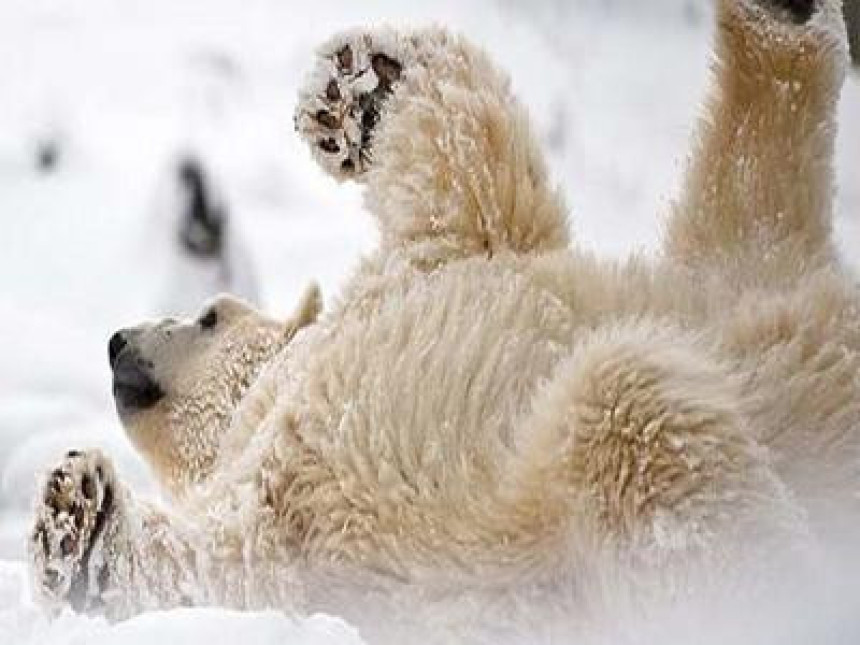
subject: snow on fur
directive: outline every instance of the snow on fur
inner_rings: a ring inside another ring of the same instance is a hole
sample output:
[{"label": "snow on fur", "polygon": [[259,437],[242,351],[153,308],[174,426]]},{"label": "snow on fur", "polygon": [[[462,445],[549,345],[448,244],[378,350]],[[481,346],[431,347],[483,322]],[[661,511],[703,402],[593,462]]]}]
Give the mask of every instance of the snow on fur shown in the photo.
[{"label": "snow on fur", "polygon": [[[655,155],[652,159],[653,163],[643,164],[636,163],[638,149],[635,141],[628,141],[624,146],[624,158],[618,158],[619,147],[608,145],[604,142],[600,144],[608,150],[612,148],[611,160],[612,167],[607,169],[605,180],[595,182],[593,177],[587,177],[583,179],[580,173],[573,173],[569,167],[568,170],[575,176],[570,180],[566,182],[565,190],[576,197],[575,204],[580,205],[594,199],[594,193],[600,191],[594,186],[602,186],[606,195],[605,201],[601,203],[605,206],[608,202],[615,205],[623,203],[624,208],[609,208],[587,209],[584,213],[582,208],[578,209],[579,218],[586,214],[586,219],[578,222],[586,227],[586,240],[589,235],[594,235],[593,231],[607,226],[614,227],[611,239],[604,241],[604,244],[616,249],[620,245],[627,245],[632,238],[638,240],[643,237],[635,232],[643,227],[649,227],[651,220],[646,216],[642,216],[643,210],[651,208],[650,200],[653,196],[647,194],[648,190],[653,190],[656,194],[659,190],[657,186],[661,183],[659,179],[655,180],[654,176],[660,177],[659,171],[654,173],[653,167],[661,168],[662,164],[657,157],[665,155],[670,157],[664,148],[668,147],[664,141],[663,132],[672,128],[659,127],[662,122],[661,117],[666,114],[673,114],[679,108],[669,105],[662,104],[667,95],[661,95],[659,115],[654,114],[650,117],[639,115],[638,110],[643,110],[645,115],[650,114],[648,106],[638,106],[636,118],[638,123],[644,119],[650,123],[654,123],[655,130],[646,137],[649,149],[648,154],[653,155],[655,147],[661,149],[661,155]],[[619,267],[615,270],[623,276],[624,281],[629,280],[635,274],[636,278],[628,288],[613,290],[606,294],[615,308],[620,303],[625,304],[630,303],[629,310],[638,316],[649,307],[649,299],[659,300],[664,303],[672,298],[664,290],[653,286],[662,279],[660,275],[651,275],[650,271],[642,270],[633,271],[628,267]],[[520,80],[519,85],[522,86],[522,79],[527,76],[534,80],[531,84],[526,81],[526,86],[538,86],[542,93],[546,86],[554,87],[557,83],[558,75],[552,75],[551,71],[555,70],[547,57],[542,55],[537,57],[538,62],[534,63],[542,71],[549,70],[547,77],[540,74],[522,71],[531,69],[532,62],[524,58],[512,61],[512,57],[516,56],[517,48],[515,43],[509,41],[507,34],[502,40],[506,48],[495,47],[496,55],[503,55],[508,66],[513,65],[515,75],[519,74]],[[260,388],[255,391],[260,404],[255,410],[247,409],[247,423],[249,427],[244,428],[244,432],[238,434],[234,439],[239,446],[245,446],[249,436],[253,435],[253,430],[261,419],[261,410],[265,405],[265,401],[278,390],[273,386],[269,388]],[[655,521],[654,534],[662,548],[675,548],[683,543],[684,536],[683,532],[678,532],[676,523],[662,516]],[[573,123],[574,133],[575,144],[588,151],[589,142],[586,131],[576,132],[579,128],[587,126],[588,133],[593,130],[599,133],[606,128],[600,128],[603,121],[612,122],[610,118],[602,119],[600,114],[590,113],[582,109],[582,120],[578,123]],[[678,296],[681,301],[686,300],[690,303],[698,303],[694,306],[704,308],[696,312],[696,308],[685,305],[685,311],[693,313],[689,314],[704,317],[718,313],[723,306],[724,302],[707,302],[693,294],[685,293]],[[269,299],[272,303],[272,296],[277,295],[276,305],[280,307],[284,306],[282,293],[290,292],[284,285],[294,283],[292,282],[285,283],[284,279],[295,281],[297,277],[292,273],[287,277],[279,275],[276,288],[269,288]],[[4,492],[14,491],[17,496],[21,496],[20,490],[27,487],[27,482],[19,476],[14,479],[4,479]],[[23,623],[37,620],[35,612],[30,611],[21,614],[23,620],[13,623],[15,626],[14,637],[20,639],[21,633],[29,633]],[[331,216],[325,226],[333,225],[339,228],[344,228],[349,235],[352,230],[347,227],[339,216],[340,212],[332,212],[338,208],[330,208],[324,209],[326,216]],[[638,625],[632,618],[624,625],[639,637],[645,638],[654,630],[659,631],[659,627],[650,626],[651,629],[636,630],[645,626]],[[590,297],[594,297],[596,302],[599,298],[598,292],[603,290],[602,284],[593,283],[577,285]],[[651,58],[648,47],[643,47],[642,55],[647,59],[637,75],[645,79],[649,83],[653,83],[653,78],[648,74],[647,63]],[[473,25],[469,33],[477,33],[487,21],[494,24],[492,14],[480,11],[481,17],[477,24]],[[571,302],[577,302],[580,297],[578,290],[566,289],[564,285],[560,285],[558,292]],[[583,21],[576,20],[577,24],[582,22],[583,26],[576,24],[567,26],[572,30],[593,28],[595,24],[603,24],[598,21],[594,21],[593,16]],[[526,101],[539,108],[544,106],[545,101],[549,100],[546,96],[534,94],[524,97]],[[635,179],[634,184],[638,186],[645,185],[649,187],[646,191],[646,199],[642,199],[641,194],[630,190],[630,181],[625,172]],[[63,443],[83,435],[75,429],[70,429],[63,423]],[[160,613],[155,614],[159,620],[167,620],[167,629],[178,626],[176,622],[170,622],[170,616],[177,612],[181,613],[185,610],[176,610],[165,614]],[[583,155],[589,156],[589,161],[597,159],[597,165],[601,164],[599,160],[603,158],[599,150],[591,150],[592,154],[588,155],[584,152],[580,151],[571,154],[575,158]],[[61,623],[65,630],[76,621],[91,624],[90,620],[83,618],[74,618],[68,614]],[[749,309],[749,319],[753,319],[757,306],[756,294],[752,294],[745,306]],[[595,67],[595,61],[585,60],[576,61],[575,67],[587,70]],[[681,47],[682,36],[671,38],[667,37],[658,40],[664,40],[673,48]],[[260,226],[259,231],[267,231],[262,235],[258,235],[257,238],[268,237],[275,239],[280,239],[286,236],[270,235],[271,226]],[[620,228],[612,224],[615,217],[623,217],[630,225],[630,229],[625,225],[624,230],[614,230]],[[609,61],[607,65],[611,67],[612,55],[607,56],[607,52],[600,53],[599,46],[594,60]],[[550,271],[540,277],[551,283],[560,281],[556,272]],[[318,185],[302,176],[298,183],[309,183],[314,185],[320,195],[325,194],[323,183]],[[90,379],[91,389],[100,389],[103,385],[104,376],[99,374],[97,380]],[[695,635],[695,638],[701,639],[705,636],[699,632],[698,625],[702,625],[701,621],[689,621],[695,628],[690,633]],[[306,237],[302,230],[292,226],[292,221],[290,226],[279,230],[289,229],[290,233],[300,235],[303,241]],[[112,431],[112,425],[108,419],[100,424],[104,427],[98,429],[101,434]],[[282,239],[274,254],[266,250],[267,255],[283,255],[281,246],[287,243],[290,239]],[[462,603],[466,606],[462,609],[464,620],[472,619],[475,617],[469,614],[470,603]],[[850,135],[852,123],[850,119],[853,115],[849,110],[844,114],[843,122],[848,125]],[[628,615],[618,611],[613,617],[613,623],[625,623],[623,617]],[[16,596],[21,589],[21,585],[17,584],[8,587],[10,596]],[[126,298],[127,304],[123,312],[123,320],[128,317],[130,309],[128,304],[133,304],[131,299]],[[599,312],[589,312],[585,317],[590,321],[589,324],[598,318]],[[808,290],[814,293],[822,283],[813,282],[808,285]],[[63,638],[62,634],[53,631],[46,638],[50,640]],[[850,182],[846,185],[842,185],[849,197],[855,186]],[[76,149],[73,144],[70,148],[72,152],[71,161],[75,161],[74,155],[81,152],[80,148]],[[608,29],[605,31],[620,34],[625,32],[625,28],[618,28]],[[538,108],[539,123],[544,127],[546,115],[541,113]],[[426,256],[431,258],[431,262],[435,262],[438,255],[433,249]],[[632,37],[634,44],[639,30],[635,29],[626,35]],[[111,446],[110,453],[113,457],[120,450],[120,446]],[[578,102],[574,101],[576,109],[568,109],[567,113],[572,112],[579,116]],[[842,227],[847,231],[850,224],[843,218],[840,222]],[[62,449],[59,445],[60,439],[56,439],[58,447],[54,450],[55,454],[62,454]],[[795,348],[798,356],[802,355],[802,347],[799,343]],[[292,258],[285,258],[280,260],[282,264],[291,262],[296,263]],[[826,337],[830,329],[826,327],[822,329],[821,337]],[[629,63],[629,56],[623,56],[624,62],[625,70]],[[69,320],[64,316],[64,332],[69,326]],[[370,298],[373,294],[373,284],[369,289],[365,290]],[[614,108],[610,101],[607,105],[607,111],[612,112]],[[584,91],[586,101],[589,94],[586,81]],[[779,308],[772,310],[777,318],[781,315]],[[693,30],[698,40],[701,36],[701,30]],[[809,612],[812,605],[803,605],[804,612]],[[849,90],[849,98],[854,95],[850,92],[856,92],[856,88],[852,86]],[[605,210],[605,218],[593,217]],[[820,313],[826,319],[828,309],[824,308]],[[12,525],[4,522],[3,528],[6,532]],[[708,618],[709,611],[704,611],[700,618]],[[301,198],[293,197],[294,201],[302,205]],[[754,617],[757,621],[762,619],[762,614],[758,614]],[[119,216],[121,209],[117,209],[112,215]],[[51,187],[46,185],[41,190],[50,191]],[[320,227],[319,220],[314,220],[314,226]],[[121,479],[127,482],[128,480],[121,471]],[[103,351],[100,337],[98,351]],[[600,269],[594,268],[596,277],[600,273]],[[830,610],[834,606],[838,606],[839,602],[831,603]],[[797,299],[802,300],[804,296],[801,291]],[[66,386],[76,379],[68,378]],[[842,156],[846,156],[846,148],[842,148]],[[682,81],[680,86],[693,85]],[[831,422],[838,424],[839,420],[835,417]],[[689,642],[690,638],[678,639],[684,642]],[[655,642],[666,642],[666,639],[660,638]],[[653,85],[663,87],[664,83],[660,82]],[[649,13],[655,12],[649,3]],[[253,136],[253,132],[247,130],[245,134]],[[498,32],[508,34],[507,28]],[[68,371],[70,375],[75,373],[71,367]],[[257,190],[259,185],[253,184],[253,190]],[[121,308],[118,303],[115,308],[120,312]],[[26,437],[25,432],[15,436]],[[659,46],[659,43],[651,42],[652,46]],[[131,199],[126,196],[126,202],[131,203]],[[303,278],[299,275],[298,281],[299,285]],[[139,490],[139,486],[135,484],[132,488]],[[420,613],[415,622],[420,623]],[[674,122],[680,122],[681,118],[675,118]],[[260,242],[258,238],[256,246],[260,248]],[[292,289],[293,293],[298,289],[298,285]],[[730,642],[736,642],[738,638],[732,638]],[[615,35],[612,40],[618,40],[619,36]],[[240,181],[244,181],[247,177],[240,177]],[[653,95],[653,90],[650,90],[648,96]],[[575,80],[583,81],[588,79],[580,78]],[[133,294],[138,300],[140,294]],[[122,320],[115,318],[117,323],[122,322]],[[254,181],[258,181],[259,177],[253,177]],[[102,285],[106,290],[110,285]],[[369,597],[373,598],[373,593],[368,593]],[[829,588],[828,593],[832,594],[833,590]],[[629,172],[632,165],[634,173]],[[798,387],[802,387],[802,384],[796,382]],[[249,629],[247,633],[250,634],[254,631]],[[279,119],[282,119],[282,113],[279,113]],[[198,615],[202,616],[207,612],[202,612]],[[659,54],[654,58],[659,61]],[[828,612],[812,612],[825,614]],[[664,13],[661,8],[658,13]],[[267,222],[257,222],[262,225]],[[3,420],[9,420],[7,415]],[[586,283],[594,282],[589,279]],[[841,241],[845,243],[845,236]],[[269,266],[273,264],[269,259]],[[17,470],[23,472],[22,467]],[[561,21],[569,23],[574,21]],[[575,81],[574,86],[579,87]],[[849,150],[848,158],[851,159]],[[661,82],[665,79],[661,76]],[[264,190],[270,190],[264,186]],[[795,615],[802,612],[794,612]],[[417,628],[423,625],[417,624]],[[20,485],[23,480],[24,486]],[[576,93],[581,94],[578,89]],[[611,190],[606,188],[612,186]],[[606,75],[601,75],[602,79]],[[843,195],[847,194],[843,190]],[[4,592],[0,591],[0,596]]]}]

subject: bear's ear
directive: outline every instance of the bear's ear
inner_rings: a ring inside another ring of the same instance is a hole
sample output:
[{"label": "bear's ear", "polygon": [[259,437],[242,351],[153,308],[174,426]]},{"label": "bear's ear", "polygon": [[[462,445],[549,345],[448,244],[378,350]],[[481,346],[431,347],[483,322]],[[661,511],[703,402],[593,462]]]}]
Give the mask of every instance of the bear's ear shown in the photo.
[{"label": "bear's ear", "polygon": [[320,288],[316,282],[311,282],[305,290],[296,308],[286,322],[284,329],[284,341],[289,342],[300,329],[314,323],[317,319],[322,309],[322,297]]}]

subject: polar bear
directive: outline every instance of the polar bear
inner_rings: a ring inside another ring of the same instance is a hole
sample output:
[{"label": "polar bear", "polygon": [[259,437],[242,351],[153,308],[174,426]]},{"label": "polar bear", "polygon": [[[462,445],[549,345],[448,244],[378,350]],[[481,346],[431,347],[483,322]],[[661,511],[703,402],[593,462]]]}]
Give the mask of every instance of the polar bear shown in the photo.
[{"label": "polar bear", "polygon": [[442,29],[356,29],[324,43],[297,107],[296,126],[325,170],[341,180],[364,183],[367,207],[379,223],[381,242],[326,313],[312,286],[287,321],[273,320],[229,295],[214,299],[195,320],[164,320],[119,331],[109,342],[114,394],[122,424],[164,486],[171,505],[145,503],[118,480],[108,457],[96,451],[70,451],[45,478],[29,543],[34,586],[43,603],[122,618],[147,609],[202,603],[338,613],[373,634],[398,621],[430,621],[423,643],[463,638],[465,622],[487,624],[492,643],[506,626],[545,628],[540,609],[578,624],[598,601],[601,585],[625,585],[635,597],[647,579],[687,589],[690,576],[777,567],[829,538],[832,516],[856,533],[860,465],[860,295],[833,251],[830,229],[835,109],[847,57],[839,0],[719,0],[714,84],[682,193],[671,209],[662,252],[650,260],[604,261],[570,245],[565,208],[551,184],[528,118],[504,76],[478,48]]}]

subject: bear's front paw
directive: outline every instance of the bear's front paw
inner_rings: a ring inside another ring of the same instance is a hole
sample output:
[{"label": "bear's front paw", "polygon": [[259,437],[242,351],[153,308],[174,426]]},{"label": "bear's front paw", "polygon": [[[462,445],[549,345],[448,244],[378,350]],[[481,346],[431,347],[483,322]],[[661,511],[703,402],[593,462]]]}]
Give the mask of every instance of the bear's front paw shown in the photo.
[{"label": "bear's front paw", "polygon": [[30,562],[35,595],[48,606],[59,607],[69,604],[77,611],[96,608],[101,604],[108,581],[108,570],[103,551],[108,526],[119,511],[115,475],[111,463],[98,451],[69,451],[59,466],[49,472],[36,511],[35,523],[29,542]]},{"label": "bear's front paw", "polygon": [[322,166],[337,178],[344,179],[361,175],[371,164],[371,148],[375,130],[380,120],[384,103],[401,77],[405,62],[400,40],[396,34],[380,30],[379,32],[363,31],[348,32],[335,37],[321,48],[316,66],[301,93],[295,116],[295,128],[310,144],[315,156]]}]

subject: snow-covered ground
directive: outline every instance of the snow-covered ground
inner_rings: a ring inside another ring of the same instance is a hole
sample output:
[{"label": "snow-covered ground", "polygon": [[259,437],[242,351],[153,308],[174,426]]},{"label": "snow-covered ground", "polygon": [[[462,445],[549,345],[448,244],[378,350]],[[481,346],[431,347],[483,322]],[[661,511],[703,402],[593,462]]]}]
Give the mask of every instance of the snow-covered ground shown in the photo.
[{"label": "snow-covered ground", "polygon": [[29,603],[24,583],[23,563],[0,562],[0,643],[7,645],[149,645],[155,643],[209,644],[216,643],[240,643],[244,645],[363,645],[356,629],[334,617],[319,615],[295,619],[274,611],[258,612],[242,612],[211,608],[178,609],[167,612],[151,612],[114,626],[103,619],[83,617],[68,611],[56,617],[49,617]]},{"label": "snow-covered ground", "polygon": [[[109,392],[106,341],[113,329],[154,314],[171,282],[171,234],[159,209],[165,176],[179,151],[198,150],[216,173],[253,262],[265,308],[287,313],[307,281],[314,278],[331,294],[375,235],[355,187],[337,186],[319,172],[292,131],[292,104],[314,45],[335,29],[366,22],[439,22],[458,28],[486,47],[512,75],[515,88],[529,106],[549,149],[552,170],[569,198],[577,242],[613,254],[655,247],[660,217],[679,178],[693,120],[707,80],[710,10],[708,0],[439,0],[429,3],[388,0],[297,2],[286,0],[1,0],[0,5],[0,424],[0,561],[0,620],[0,643],[203,642],[241,633],[247,643],[358,643],[349,627],[323,617],[296,622],[278,615],[189,610],[144,617],[118,627],[70,615],[49,623],[27,602],[20,564],[36,477],[67,447],[102,445],[118,460],[120,475],[139,489],[150,486],[148,475],[115,422]],[[854,77],[844,91],[838,152],[839,189],[837,229],[846,258],[860,262],[860,78]],[[59,141],[59,166],[49,175],[36,172],[36,146],[46,139]]]}]

